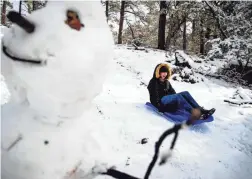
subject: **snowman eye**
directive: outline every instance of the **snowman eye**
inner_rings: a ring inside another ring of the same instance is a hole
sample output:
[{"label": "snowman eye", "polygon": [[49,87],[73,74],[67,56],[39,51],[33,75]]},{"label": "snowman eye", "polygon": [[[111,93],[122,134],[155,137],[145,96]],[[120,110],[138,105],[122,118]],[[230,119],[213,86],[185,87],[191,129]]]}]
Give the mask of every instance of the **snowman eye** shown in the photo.
[{"label": "snowman eye", "polygon": [[80,28],[85,26],[82,24],[80,18],[79,20],[79,16],[78,13],[72,10],[68,10],[66,16],[67,20],[66,18],[65,22],[70,28],[80,31],[78,30],[82,29]]}]

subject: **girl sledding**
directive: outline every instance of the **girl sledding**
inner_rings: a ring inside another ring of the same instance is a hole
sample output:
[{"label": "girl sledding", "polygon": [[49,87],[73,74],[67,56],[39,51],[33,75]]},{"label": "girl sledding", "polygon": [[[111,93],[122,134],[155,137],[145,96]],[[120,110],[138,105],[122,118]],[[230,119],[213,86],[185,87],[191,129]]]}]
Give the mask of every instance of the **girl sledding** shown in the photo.
[{"label": "girl sledding", "polygon": [[161,63],[156,66],[154,72],[153,76],[148,85],[148,89],[150,97],[150,101],[153,106],[157,108],[159,112],[174,114],[179,112],[177,111],[183,111],[188,114],[190,114],[193,108],[194,109],[200,109],[202,115],[200,119],[205,120],[209,119],[210,116],[215,112],[215,108],[213,108],[209,110],[205,109],[198,104],[190,94],[188,91],[184,91],[179,93],[176,93],[176,92],[169,81],[169,79],[171,76],[171,69],[169,65]]}]

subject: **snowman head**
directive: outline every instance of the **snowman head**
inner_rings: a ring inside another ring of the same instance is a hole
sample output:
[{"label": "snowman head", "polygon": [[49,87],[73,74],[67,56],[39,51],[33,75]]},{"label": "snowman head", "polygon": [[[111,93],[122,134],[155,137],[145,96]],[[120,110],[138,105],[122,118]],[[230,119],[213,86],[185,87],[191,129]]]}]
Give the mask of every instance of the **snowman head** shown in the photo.
[{"label": "snowman head", "polygon": [[[101,91],[108,61],[112,59],[113,45],[113,39],[112,34],[107,23],[103,7],[99,1],[80,1],[58,2],[48,2],[45,8],[35,11],[26,18],[18,17],[15,13],[9,14],[10,19],[15,22],[11,28],[4,34],[3,41],[2,66],[2,71],[9,71],[3,75],[11,76],[11,81],[7,84],[15,86],[13,92],[23,96],[23,98],[28,100],[30,107],[43,114],[54,114],[60,116],[67,117],[79,115],[93,99]],[[22,88],[22,94],[17,90]],[[101,75],[97,75],[97,69]]]}]

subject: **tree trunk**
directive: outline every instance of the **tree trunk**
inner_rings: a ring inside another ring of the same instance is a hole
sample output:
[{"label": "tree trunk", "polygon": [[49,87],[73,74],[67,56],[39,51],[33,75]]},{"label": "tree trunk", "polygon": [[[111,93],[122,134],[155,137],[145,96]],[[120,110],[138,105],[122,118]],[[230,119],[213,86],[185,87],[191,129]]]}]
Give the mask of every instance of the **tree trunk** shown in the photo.
[{"label": "tree trunk", "polygon": [[125,5],[125,1],[121,1],[120,17],[119,25],[118,40],[118,44],[122,44],[122,33],[123,27],[124,17]]},{"label": "tree trunk", "polygon": [[202,54],[203,56],[204,52],[204,36],[203,23],[203,19],[201,16],[200,21],[200,54]]},{"label": "tree trunk", "polygon": [[131,32],[132,38],[133,39],[135,39],[134,31],[130,23],[126,20],[128,26]]},{"label": "tree trunk", "polygon": [[165,48],[165,33],[166,17],[166,10],[167,6],[166,5],[166,1],[160,1],[160,10],[159,23],[158,38],[158,49],[160,49],[164,50]]},{"label": "tree trunk", "polygon": [[194,19],[193,18],[192,25],[192,29],[191,40],[194,41],[195,34],[196,28],[195,29],[196,23]]},{"label": "tree trunk", "polygon": [[32,1],[27,1],[28,11],[29,15],[32,11]]},{"label": "tree trunk", "polygon": [[173,38],[172,37],[173,41],[173,45],[176,49],[177,43],[177,36],[175,34]]},{"label": "tree trunk", "polygon": [[186,31],[186,16],[184,20],[183,33],[183,49],[185,52],[187,48],[187,44]]},{"label": "tree trunk", "polygon": [[33,6],[32,4],[33,9],[32,10],[34,11],[38,9],[39,9],[39,1],[34,0],[33,2],[32,0]]},{"label": "tree trunk", "polygon": [[22,15],[21,12],[22,14],[22,0],[20,0],[19,3],[19,14]]},{"label": "tree trunk", "polygon": [[169,50],[171,43],[172,33],[171,31],[170,33],[171,29],[170,27],[168,34],[166,38],[166,45],[165,46],[166,50]]},{"label": "tree trunk", "polygon": [[168,50],[170,47],[172,35],[172,27],[173,25],[171,24],[174,24],[172,20],[174,18],[173,15],[173,13],[169,19],[170,20],[168,28],[169,29],[168,32],[166,39],[165,46],[165,50]]},{"label": "tree trunk", "polygon": [[211,33],[211,29],[208,27],[207,27],[205,35],[205,38],[209,40],[210,38]]},{"label": "tree trunk", "polygon": [[2,7],[1,20],[1,24],[4,25],[6,24],[6,1],[3,1]]},{"label": "tree trunk", "polygon": [[109,8],[109,2],[110,1],[106,0],[106,12],[107,22],[108,20],[109,12],[108,14]]}]

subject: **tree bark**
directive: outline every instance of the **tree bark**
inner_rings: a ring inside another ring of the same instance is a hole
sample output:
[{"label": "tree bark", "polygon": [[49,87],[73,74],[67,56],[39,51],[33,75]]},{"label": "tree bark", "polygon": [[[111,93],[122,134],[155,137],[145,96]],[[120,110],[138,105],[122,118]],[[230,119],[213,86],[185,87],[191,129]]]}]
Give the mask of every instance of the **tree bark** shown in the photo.
[{"label": "tree bark", "polygon": [[107,20],[108,22],[109,11],[108,13],[109,9],[109,2],[110,1],[106,0],[106,13]]},{"label": "tree bark", "polygon": [[126,20],[128,26],[131,32],[132,38],[133,39],[135,39],[134,31],[130,23]]},{"label": "tree bark", "polygon": [[119,25],[118,40],[118,44],[122,44],[122,33],[123,27],[124,17],[125,5],[125,1],[121,1],[120,17]]},{"label": "tree bark", "polygon": [[184,20],[183,33],[183,49],[185,52],[187,48],[187,44],[186,31],[186,16]]},{"label": "tree bark", "polygon": [[173,13],[169,19],[170,20],[169,24],[169,28],[168,33],[166,39],[165,50],[168,50],[170,47],[172,35],[172,30],[174,27],[173,28],[174,22],[171,20],[174,18]]},{"label": "tree bark", "polygon": [[204,36],[203,23],[203,19],[201,16],[200,21],[200,54],[202,54],[203,56],[204,52]]},{"label": "tree bark", "polygon": [[166,1],[160,1],[160,8],[159,23],[158,38],[158,49],[165,50],[165,33],[166,17],[166,12],[165,12],[167,7],[166,5]]},{"label": "tree bark", "polygon": [[28,11],[29,15],[32,11],[32,1],[27,1]]},{"label": "tree bark", "polygon": [[[172,33],[170,32],[168,32],[168,34],[166,38],[166,45],[165,46],[167,51],[170,47],[171,43]],[[171,31],[171,28],[170,29]]]},{"label": "tree bark", "polygon": [[191,38],[193,42],[194,40],[195,35],[196,27],[195,29],[196,24],[195,19],[193,19],[192,24],[192,33]]},{"label": "tree bark", "polygon": [[33,0],[32,3],[32,5],[33,9],[31,10],[35,11],[35,10],[39,9],[39,2],[35,0]]},{"label": "tree bark", "polygon": [[208,26],[206,30],[205,37],[206,39],[210,39],[211,31],[212,31]]},{"label": "tree bark", "polygon": [[19,3],[19,14],[22,15],[21,12],[22,14],[22,0],[20,0]]},{"label": "tree bark", "polygon": [[177,43],[177,34],[174,34],[173,38],[172,36],[173,41],[173,45],[176,49]]},{"label": "tree bark", "polygon": [[4,25],[6,24],[6,1],[3,1],[2,7],[1,20],[1,24]]}]

